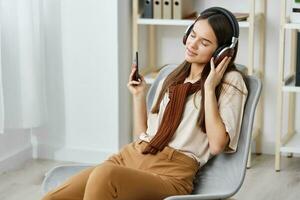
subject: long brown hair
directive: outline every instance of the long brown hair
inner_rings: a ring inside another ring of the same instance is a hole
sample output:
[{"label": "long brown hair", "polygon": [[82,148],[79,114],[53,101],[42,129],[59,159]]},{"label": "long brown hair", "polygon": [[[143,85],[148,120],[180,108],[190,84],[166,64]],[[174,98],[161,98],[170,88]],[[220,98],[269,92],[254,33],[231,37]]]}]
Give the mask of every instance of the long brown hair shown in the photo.
[{"label": "long brown hair", "polygon": [[[207,12],[199,16],[196,21],[201,20],[208,20],[208,22],[212,28],[216,36],[218,44],[218,48],[224,45],[230,45],[233,33],[231,25],[227,18],[224,15],[213,12]],[[162,86],[162,88],[155,104],[151,111],[153,113],[159,113],[159,106],[162,100],[164,95],[168,90],[169,86],[173,84],[179,83],[183,81],[189,75],[191,67],[191,63],[190,63],[185,60],[172,72],[167,76]],[[197,121],[197,124],[205,134],[206,133],[205,120],[205,109],[204,105],[205,99],[204,84],[206,79],[210,72],[211,67],[209,61],[205,66],[201,74],[200,85],[199,89],[197,90],[195,94],[199,91],[200,91],[202,96],[200,104],[201,105]],[[238,42],[235,47],[235,52],[219,84],[216,88],[215,93],[218,102],[222,90],[226,91],[227,86],[231,86],[233,87],[242,93],[244,93],[240,89],[233,85],[224,81],[225,74],[231,71],[235,71],[239,72],[242,76],[245,81],[245,75],[237,69],[234,63],[236,56],[238,48]],[[194,100],[195,100],[195,95]]]}]

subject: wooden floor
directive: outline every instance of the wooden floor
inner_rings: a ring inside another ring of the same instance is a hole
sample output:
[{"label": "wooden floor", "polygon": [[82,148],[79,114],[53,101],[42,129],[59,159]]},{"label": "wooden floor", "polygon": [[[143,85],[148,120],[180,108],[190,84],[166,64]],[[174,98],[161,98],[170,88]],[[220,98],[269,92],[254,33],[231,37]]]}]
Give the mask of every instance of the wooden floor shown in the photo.
[{"label": "wooden floor", "polygon": [[[275,172],[274,167],[274,156],[268,155],[263,155],[259,156],[253,155],[252,168],[248,169],[244,183],[238,193],[228,200],[300,200],[300,158],[295,157],[293,158],[282,157],[282,167],[280,172]],[[61,162],[49,160],[37,160],[29,160],[22,169],[8,172],[0,174],[0,200],[40,200],[42,196],[41,187],[42,180],[45,173],[54,166],[62,164],[67,162]]]}]

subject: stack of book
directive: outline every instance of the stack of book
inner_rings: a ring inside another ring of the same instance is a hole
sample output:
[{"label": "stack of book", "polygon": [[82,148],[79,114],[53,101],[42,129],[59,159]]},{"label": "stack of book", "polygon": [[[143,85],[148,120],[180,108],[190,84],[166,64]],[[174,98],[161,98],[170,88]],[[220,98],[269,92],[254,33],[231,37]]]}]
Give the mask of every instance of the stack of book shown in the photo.
[{"label": "stack of book", "polygon": [[[197,12],[194,9],[194,0],[141,0],[142,6],[142,18],[157,19],[189,19],[193,20],[197,18],[198,16]],[[234,13],[238,21],[242,21],[247,20],[247,19],[249,15],[248,13]]]},{"label": "stack of book", "polygon": [[161,19],[181,19],[190,18],[195,12],[193,11],[194,5],[194,0],[143,0],[143,13],[142,17],[144,18]]}]

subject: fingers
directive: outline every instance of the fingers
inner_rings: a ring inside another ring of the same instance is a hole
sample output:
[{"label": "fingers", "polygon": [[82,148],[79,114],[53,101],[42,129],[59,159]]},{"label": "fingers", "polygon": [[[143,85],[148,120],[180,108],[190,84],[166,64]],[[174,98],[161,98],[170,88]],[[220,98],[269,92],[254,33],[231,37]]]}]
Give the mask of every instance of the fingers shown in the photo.
[{"label": "fingers", "polygon": [[142,82],[131,80],[133,81],[129,81],[127,84],[127,87],[129,87],[133,85],[138,85]]},{"label": "fingers", "polygon": [[143,76],[141,74],[140,76],[140,80],[144,82],[145,80]]},{"label": "fingers", "polygon": [[132,80],[134,72],[137,70],[134,64],[132,66],[132,70],[129,76],[129,78],[128,82],[130,82]]},{"label": "fingers", "polygon": [[226,62],[228,58],[227,56],[225,57],[224,57],[217,67],[217,70],[218,72],[221,71],[221,70]]},{"label": "fingers", "polygon": [[227,68],[232,58],[233,57],[228,57],[228,58],[224,64],[224,65],[220,71],[221,74],[223,75]]},{"label": "fingers", "polygon": [[211,70],[215,70],[214,59],[214,57],[212,57],[210,61]]},{"label": "fingers", "polygon": [[221,61],[217,67],[216,71],[222,73],[223,70],[225,72],[226,69],[229,62],[230,62],[231,58],[232,57],[225,56],[227,57],[224,57],[222,61]]}]

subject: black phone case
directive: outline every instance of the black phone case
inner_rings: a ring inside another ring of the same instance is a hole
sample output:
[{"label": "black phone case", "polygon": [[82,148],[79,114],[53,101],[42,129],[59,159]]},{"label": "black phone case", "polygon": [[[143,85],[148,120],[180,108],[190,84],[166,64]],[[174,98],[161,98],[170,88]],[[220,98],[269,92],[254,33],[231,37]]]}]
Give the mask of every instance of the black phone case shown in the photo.
[{"label": "black phone case", "polygon": [[136,63],[136,68],[137,68],[134,74],[133,75],[133,80],[138,81],[139,81],[140,76],[139,75],[138,59],[138,52],[136,52],[136,59],[135,57]]}]

